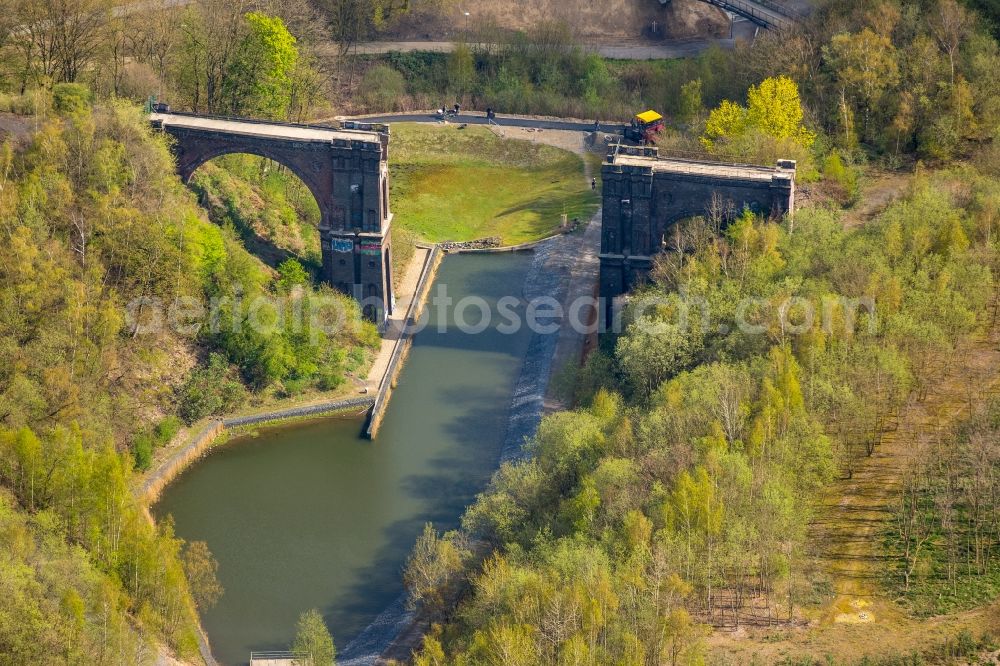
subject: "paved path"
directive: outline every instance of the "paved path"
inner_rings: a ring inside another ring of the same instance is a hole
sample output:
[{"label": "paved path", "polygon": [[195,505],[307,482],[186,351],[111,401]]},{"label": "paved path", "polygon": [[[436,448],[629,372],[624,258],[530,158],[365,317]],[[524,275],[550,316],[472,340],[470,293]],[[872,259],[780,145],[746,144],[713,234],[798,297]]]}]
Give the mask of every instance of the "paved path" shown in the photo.
[{"label": "paved path", "polygon": [[[494,124],[503,127],[512,127],[551,130],[578,131],[590,132],[594,130],[594,120],[539,118],[527,116],[503,115],[497,114]],[[438,123],[442,120],[431,112],[410,112],[343,118],[373,123],[413,122],[422,123]],[[447,122],[455,124],[466,124],[485,125],[490,124],[483,112],[464,112],[455,116],[449,116]],[[601,131],[610,132],[620,132],[625,124],[601,122],[600,127]]]}]

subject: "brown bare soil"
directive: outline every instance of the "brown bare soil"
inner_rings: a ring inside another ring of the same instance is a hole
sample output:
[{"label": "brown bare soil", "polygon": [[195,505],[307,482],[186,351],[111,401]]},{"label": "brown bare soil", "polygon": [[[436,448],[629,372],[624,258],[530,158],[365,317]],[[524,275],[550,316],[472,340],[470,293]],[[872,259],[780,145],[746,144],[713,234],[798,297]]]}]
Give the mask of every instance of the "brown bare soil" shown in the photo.
[{"label": "brown bare soil", "polygon": [[[698,0],[673,0],[664,7],[656,0],[492,0],[487,3],[468,5],[451,5],[441,10],[422,10],[415,2],[414,11],[403,17],[386,31],[384,38],[430,40],[455,38],[467,30],[475,31],[489,24],[507,30],[525,30],[545,21],[561,21],[569,25],[577,36],[593,43],[643,39],[675,39],[701,37],[721,37],[729,35],[729,19],[722,10]],[[471,13],[465,18],[464,11]]]},{"label": "brown bare soil", "polygon": [[26,140],[32,133],[35,122],[33,118],[6,112],[0,112],[0,141],[10,138],[17,140]]},{"label": "brown bare soil", "polygon": [[845,213],[844,218],[845,227],[849,228],[867,223],[873,219],[886,209],[896,200],[905,195],[912,179],[912,174],[893,172],[871,172],[867,181],[862,185],[859,203]]}]

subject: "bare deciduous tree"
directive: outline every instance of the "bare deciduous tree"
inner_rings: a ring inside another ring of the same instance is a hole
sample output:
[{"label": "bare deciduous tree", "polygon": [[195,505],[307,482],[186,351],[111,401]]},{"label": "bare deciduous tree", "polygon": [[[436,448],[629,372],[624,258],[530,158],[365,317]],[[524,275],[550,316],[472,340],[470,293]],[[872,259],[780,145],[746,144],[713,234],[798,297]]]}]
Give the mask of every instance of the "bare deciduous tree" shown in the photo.
[{"label": "bare deciduous tree", "polygon": [[15,0],[14,11],[16,26],[13,30],[12,41],[16,43],[23,60],[23,89],[34,72],[44,79],[71,82],[76,81],[81,72],[94,60],[103,46],[106,31],[111,15],[111,0]]},{"label": "bare deciduous tree", "polygon": [[928,24],[931,33],[944,53],[948,55],[950,67],[950,80],[953,85],[955,81],[955,62],[958,51],[962,43],[968,36],[974,25],[972,15],[956,0],[939,0],[936,9],[929,14]]}]

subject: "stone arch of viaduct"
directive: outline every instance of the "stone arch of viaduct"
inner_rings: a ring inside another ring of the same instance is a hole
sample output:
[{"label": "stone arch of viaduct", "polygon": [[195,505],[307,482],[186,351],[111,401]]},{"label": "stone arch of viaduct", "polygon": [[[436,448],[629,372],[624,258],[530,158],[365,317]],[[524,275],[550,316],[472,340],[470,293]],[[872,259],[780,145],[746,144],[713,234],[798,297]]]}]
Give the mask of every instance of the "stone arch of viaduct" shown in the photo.
[{"label": "stone arch of viaduct", "polygon": [[321,215],[319,227],[324,281],[360,301],[365,316],[382,326],[393,309],[391,246],[392,214],[389,209],[388,126],[357,124],[349,129],[210,117],[178,113],[156,113],[151,116],[152,124],[172,137],[178,173],[186,183],[200,166],[215,157],[236,153],[254,154],[282,164],[299,177],[316,199]]}]

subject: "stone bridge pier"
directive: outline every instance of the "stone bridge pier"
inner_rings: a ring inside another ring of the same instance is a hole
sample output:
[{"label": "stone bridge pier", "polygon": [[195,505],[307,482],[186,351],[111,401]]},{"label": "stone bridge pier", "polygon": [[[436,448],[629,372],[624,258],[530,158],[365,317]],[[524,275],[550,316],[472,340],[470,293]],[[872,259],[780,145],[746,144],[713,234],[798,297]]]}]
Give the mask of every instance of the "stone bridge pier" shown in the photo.
[{"label": "stone bridge pier", "polygon": [[393,310],[391,243],[392,214],[389,207],[388,126],[347,123],[338,128],[203,116],[180,113],[155,113],[150,116],[151,123],[172,137],[179,175],[186,183],[199,166],[218,156],[234,153],[249,153],[270,159],[285,166],[301,179],[317,201],[321,214],[319,230],[322,252],[322,279],[340,291],[353,297],[360,303],[365,316],[381,327]]},{"label": "stone bridge pier", "polygon": [[717,206],[727,216],[738,215],[747,207],[756,213],[778,218],[794,210],[795,161],[781,160],[776,167],[729,164],[660,157],[655,147],[614,146],[602,167],[603,195],[602,232],[600,262],[600,294],[605,300],[605,315],[611,317],[613,300],[647,279],[655,257],[665,246],[669,230],[682,219],[707,215]]}]

